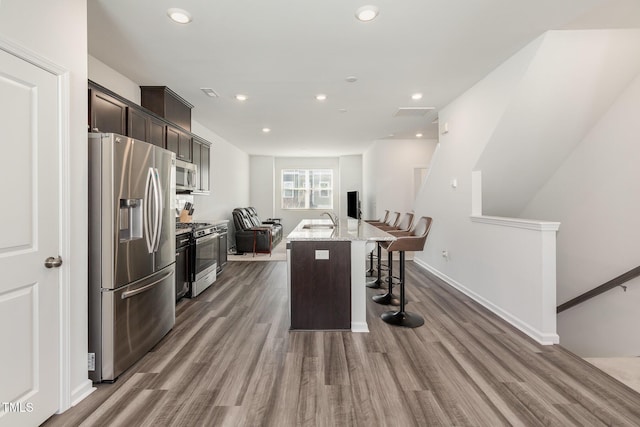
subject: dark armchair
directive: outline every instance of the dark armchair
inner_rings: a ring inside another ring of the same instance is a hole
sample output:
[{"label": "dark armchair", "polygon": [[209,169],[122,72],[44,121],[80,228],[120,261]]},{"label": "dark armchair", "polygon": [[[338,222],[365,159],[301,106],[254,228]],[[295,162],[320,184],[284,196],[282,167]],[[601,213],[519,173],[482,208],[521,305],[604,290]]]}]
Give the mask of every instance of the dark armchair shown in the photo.
[{"label": "dark armchair", "polygon": [[238,254],[249,252],[270,252],[282,240],[283,234],[283,228],[278,219],[269,219],[266,221],[261,221],[254,207],[249,207],[245,208],[235,208],[232,213],[235,227],[236,250]]}]

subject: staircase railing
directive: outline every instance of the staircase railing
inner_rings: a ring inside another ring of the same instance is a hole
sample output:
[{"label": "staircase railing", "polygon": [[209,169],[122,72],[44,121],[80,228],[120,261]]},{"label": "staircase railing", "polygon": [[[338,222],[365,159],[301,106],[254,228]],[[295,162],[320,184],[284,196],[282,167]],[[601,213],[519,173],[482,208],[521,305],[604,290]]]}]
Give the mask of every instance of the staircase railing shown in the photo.
[{"label": "staircase railing", "polygon": [[639,276],[640,276],[640,266],[639,266],[623,274],[576,297],[562,304],[557,307],[557,313],[559,313],[597,296],[621,285],[626,292],[626,286],[623,286],[623,284]]}]

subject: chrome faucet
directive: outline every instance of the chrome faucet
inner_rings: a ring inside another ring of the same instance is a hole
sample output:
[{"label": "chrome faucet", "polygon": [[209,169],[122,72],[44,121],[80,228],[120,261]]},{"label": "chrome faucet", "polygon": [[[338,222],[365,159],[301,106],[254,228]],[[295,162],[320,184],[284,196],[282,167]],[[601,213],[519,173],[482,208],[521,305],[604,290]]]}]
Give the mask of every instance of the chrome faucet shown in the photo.
[{"label": "chrome faucet", "polygon": [[326,212],[322,212],[321,216],[326,214],[330,219],[335,228],[336,227],[338,226],[338,219],[337,215],[333,214],[329,212],[325,211]]}]

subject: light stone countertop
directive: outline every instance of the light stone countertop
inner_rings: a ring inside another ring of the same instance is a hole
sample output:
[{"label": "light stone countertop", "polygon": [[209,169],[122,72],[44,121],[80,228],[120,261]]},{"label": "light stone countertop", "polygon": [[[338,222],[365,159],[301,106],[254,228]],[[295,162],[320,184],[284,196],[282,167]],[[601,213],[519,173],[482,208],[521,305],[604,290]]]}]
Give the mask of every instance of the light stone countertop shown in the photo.
[{"label": "light stone countertop", "polygon": [[340,218],[337,227],[333,227],[331,220],[327,219],[306,219],[301,221],[296,227],[286,238],[290,241],[305,241],[322,240],[345,241],[395,241],[396,237],[373,226],[365,222],[350,218]]}]

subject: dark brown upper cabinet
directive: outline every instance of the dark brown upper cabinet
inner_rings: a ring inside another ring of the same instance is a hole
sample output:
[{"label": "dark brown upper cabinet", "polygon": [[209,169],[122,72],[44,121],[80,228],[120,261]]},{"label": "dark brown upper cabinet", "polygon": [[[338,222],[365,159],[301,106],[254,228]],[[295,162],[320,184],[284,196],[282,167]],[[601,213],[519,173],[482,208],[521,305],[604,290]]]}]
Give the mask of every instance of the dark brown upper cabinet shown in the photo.
[{"label": "dark brown upper cabinet", "polygon": [[[197,193],[208,193],[210,189],[210,142],[190,133],[191,105],[165,87],[141,87],[143,106],[138,105],[89,80],[89,122],[90,130],[97,132],[116,133],[144,141],[169,150],[175,153],[177,158],[198,165],[197,186]],[[156,105],[156,110],[149,108],[150,98]],[[167,115],[177,120],[172,121]]]},{"label": "dark brown upper cabinet", "polygon": [[194,192],[201,193],[208,193],[210,190],[210,143],[207,141],[199,137],[194,135],[192,147],[193,147],[193,158],[192,162],[197,166],[197,172],[196,181],[198,189]]},{"label": "dark brown upper cabinet", "polygon": [[166,148],[165,135],[165,128],[166,124],[160,120],[154,117],[140,107],[129,105],[128,108],[128,120],[127,135],[133,138],[151,143],[162,148]]},{"label": "dark brown upper cabinet", "polygon": [[188,162],[192,162],[192,153],[191,148],[192,140],[191,135],[176,127],[167,125],[166,130],[166,148],[175,153],[177,158]]},{"label": "dark brown upper cabinet", "polygon": [[166,129],[167,125],[162,121],[152,116],[149,116],[149,137],[148,142],[160,147],[166,148]]},{"label": "dark brown upper cabinet", "polygon": [[141,105],[151,111],[171,122],[188,131],[191,131],[191,110],[193,106],[166,86],[141,86]]},{"label": "dark brown upper cabinet", "polygon": [[128,128],[127,135],[133,138],[143,141],[148,141],[149,135],[149,117],[146,113],[141,110],[128,106]]},{"label": "dark brown upper cabinet", "polygon": [[127,135],[127,105],[116,98],[94,88],[90,88],[90,104],[89,108],[90,114],[90,131],[94,132],[115,133],[122,135]]}]

